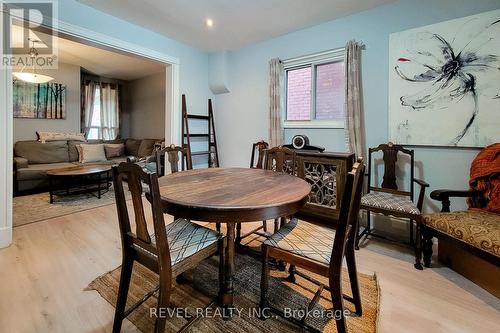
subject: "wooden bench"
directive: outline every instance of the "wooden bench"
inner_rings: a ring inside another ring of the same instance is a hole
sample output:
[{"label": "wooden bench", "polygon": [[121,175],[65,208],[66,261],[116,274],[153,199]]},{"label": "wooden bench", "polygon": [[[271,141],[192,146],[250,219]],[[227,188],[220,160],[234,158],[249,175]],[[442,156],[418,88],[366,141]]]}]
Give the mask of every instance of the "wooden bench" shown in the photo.
[{"label": "wooden bench", "polygon": [[442,202],[442,211],[438,213],[424,215],[422,228],[424,265],[430,268],[432,253],[432,237],[438,237],[438,261],[449,267],[485,289],[500,299],[500,215],[477,208],[473,208],[465,211],[450,212],[450,197],[470,197],[474,207],[481,207],[482,192],[469,191],[436,190],[431,193],[431,198]]}]

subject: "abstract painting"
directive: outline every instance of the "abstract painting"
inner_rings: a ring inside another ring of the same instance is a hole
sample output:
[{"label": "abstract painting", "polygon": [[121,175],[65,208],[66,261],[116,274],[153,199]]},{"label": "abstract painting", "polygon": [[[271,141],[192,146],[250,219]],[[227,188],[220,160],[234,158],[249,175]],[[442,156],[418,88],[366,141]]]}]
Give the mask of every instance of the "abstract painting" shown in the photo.
[{"label": "abstract painting", "polygon": [[500,141],[500,10],[493,11],[391,34],[389,44],[389,136],[391,141],[402,144],[415,145],[473,147],[480,147]]},{"label": "abstract painting", "polygon": [[66,86],[59,83],[55,83],[51,82],[42,84],[36,84],[23,81],[17,79],[13,81],[13,108],[14,118],[50,119],[65,119],[66,115]]}]

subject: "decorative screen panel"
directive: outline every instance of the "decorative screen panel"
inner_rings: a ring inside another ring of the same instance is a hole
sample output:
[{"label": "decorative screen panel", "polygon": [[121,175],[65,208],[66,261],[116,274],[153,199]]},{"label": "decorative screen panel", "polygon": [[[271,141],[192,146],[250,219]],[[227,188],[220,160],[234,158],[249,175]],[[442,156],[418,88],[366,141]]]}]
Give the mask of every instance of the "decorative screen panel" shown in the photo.
[{"label": "decorative screen panel", "polygon": [[304,179],[310,183],[312,188],[309,197],[308,203],[323,206],[327,206],[334,209],[337,209],[337,165],[309,162],[304,162]]}]

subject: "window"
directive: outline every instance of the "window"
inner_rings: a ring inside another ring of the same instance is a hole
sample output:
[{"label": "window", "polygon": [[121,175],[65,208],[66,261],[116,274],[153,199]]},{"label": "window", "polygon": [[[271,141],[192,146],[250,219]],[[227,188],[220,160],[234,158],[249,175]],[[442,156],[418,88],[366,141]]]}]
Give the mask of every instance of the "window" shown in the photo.
[{"label": "window", "polygon": [[345,116],[344,106],[345,98],[345,82],[343,57],[344,49],[329,51],[314,55],[297,58],[284,61],[286,97],[284,123],[284,128],[312,128],[316,127],[333,128],[343,128]]},{"label": "window", "polygon": [[95,93],[93,108],[92,118],[91,125],[88,132],[87,139],[99,139],[99,130],[101,126],[101,110],[100,100],[101,102],[100,94],[101,90],[99,86],[96,86]]},{"label": "window", "polygon": [[119,85],[107,83],[88,81],[82,86],[85,92],[82,101],[82,130],[86,135],[86,139],[94,139],[113,140],[117,138],[119,134],[119,115],[120,117]]}]

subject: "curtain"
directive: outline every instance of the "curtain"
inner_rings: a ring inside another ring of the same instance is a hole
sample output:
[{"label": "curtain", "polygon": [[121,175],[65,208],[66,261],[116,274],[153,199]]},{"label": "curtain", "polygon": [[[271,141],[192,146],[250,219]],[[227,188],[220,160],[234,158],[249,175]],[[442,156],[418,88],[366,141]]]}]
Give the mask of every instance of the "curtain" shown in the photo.
[{"label": "curtain", "polygon": [[83,94],[82,103],[83,101],[82,109],[83,113],[82,120],[82,130],[85,135],[88,136],[91,127],[94,109],[94,103],[97,85],[93,81],[89,81],[84,84],[83,89],[84,93]]},{"label": "curtain", "polygon": [[349,41],[346,46],[346,49],[344,62],[345,66],[345,80],[346,84],[345,91],[345,105],[346,115],[345,126],[346,144],[348,152],[354,152],[358,158],[366,155],[365,135],[365,131],[363,118],[362,101],[361,72],[361,52],[363,45],[355,41]]},{"label": "curtain", "polygon": [[281,95],[282,79],[283,67],[281,62],[278,58],[270,59],[270,84],[269,88],[270,104],[270,117],[269,138],[269,142],[271,147],[282,145],[283,141],[283,132],[281,119],[282,111],[282,100]]},{"label": "curtain", "polygon": [[100,133],[99,137],[105,140],[112,140],[117,138],[119,131],[119,96],[118,85],[113,85],[106,83],[101,83],[100,106],[101,116],[100,118],[101,122]]}]

